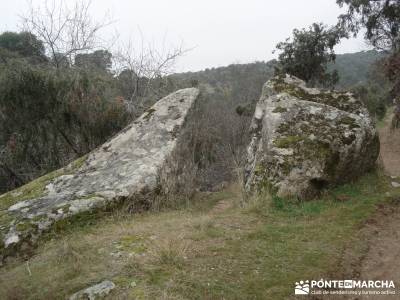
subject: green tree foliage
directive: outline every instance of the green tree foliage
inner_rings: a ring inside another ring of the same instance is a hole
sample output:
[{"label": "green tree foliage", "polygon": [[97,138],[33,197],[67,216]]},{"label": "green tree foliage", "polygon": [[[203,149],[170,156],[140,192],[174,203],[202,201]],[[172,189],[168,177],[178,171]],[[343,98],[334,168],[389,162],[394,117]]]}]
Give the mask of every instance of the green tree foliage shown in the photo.
[{"label": "green tree foliage", "polygon": [[[388,55],[383,52],[384,51],[370,50],[356,53],[352,53],[344,54],[337,55],[335,62],[328,64],[328,71],[332,71],[336,69],[339,75],[339,80],[335,87],[339,89],[347,89],[352,86],[365,84],[370,78],[370,74],[372,69],[376,69],[375,65],[379,61],[383,59]],[[379,74],[379,72],[374,72],[375,75]]]},{"label": "green tree foliage", "polygon": [[145,96],[145,87],[148,82],[147,78],[138,76],[134,71],[129,69],[126,69],[118,74],[117,79],[119,89],[122,93],[125,99],[127,99],[132,102],[134,102],[135,98]]},{"label": "green tree foliage", "polygon": [[[368,51],[362,52],[358,55],[346,54],[342,55],[337,69],[344,73],[343,79],[347,79],[348,86],[344,88],[351,91],[364,103],[371,114],[377,120],[382,119],[385,115],[387,106],[391,104],[392,100],[391,91],[391,84],[386,77],[382,69],[381,60],[387,57],[383,52],[379,52],[375,50]],[[365,69],[365,63],[369,66],[366,70],[366,72],[363,72],[363,66]],[[351,78],[353,77],[360,79],[356,81]],[[348,64],[345,68],[341,68],[347,64]],[[350,58],[356,56],[352,59]]]},{"label": "green tree foliage", "polygon": [[0,47],[8,50],[12,52],[16,52],[23,57],[33,57],[31,56],[44,57],[45,55],[45,51],[43,43],[39,40],[38,40],[36,36],[28,32],[18,32],[20,33],[12,32],[5,32],[0,35]]},{"label": "green tree foliage", "polygon": [[[398,98],[400,95],[400,73],[399,69],[400,63],[400,42],[399,38],[400,20],[400,2],[396,0],[336,0],[340,6],[346,6],[347,12],[339,16],[339,25],[348,36],[352,33],[356,35],[362,28],[366,30],[365,35],[365,39],[369,41],[376,49],[381,49],[389,52],[389,55],[380,62],[381,66],[380,70],[392,84],[391,91],[392,97]],[[400,101],[397,101],[397,105],[395,117],[400,119]]]},{"label": "green tree foliage", "polygon": [[381,61],[383,67],[383,71],[388,79],[394,84],[393,92],[397,95],[400,90],[400,72],[398,72],[399,51],[400,41],[399,37],[400,23],[400,2],[396,0],[337,0],[338,5],[347,7],[347,12],[339,16],[339,25],[349,36],[352,32],[355,36],[362,28],[366,29],[365,38],[376,48],[388,51],[391,54]]},{"label": "green tree foliage", "polygon": [[2,62],[20,57],[29,59],[31,63],[36,62],[41,62],[46,61],[45,51],[43,43],[34,35],[28,32],[22,32],[18,33],[14,32],[5,32],[0,35],[0,58]]},{"label": "green tree foliage", "polygon": [[91,53],[79,54],[78,53],[75,57],[75,66],[86,69],[91,69],[95,71],[101,71],[106,72],[110,70],[112,66],[112,55],[109,51],[105,50],[97,50]]},{"label": "green tree foliage", "polygon": [[399,48],[400,10],[400,2],[397,0],[337,0],[337,2],[341,7],[345,6],[347,8],[347,12],[339,16],[339,25],[349,34],[353,33],[356,35],[360,30],[362,28],[366,29],[365,37],[375,48],[380,49],[390,50]]},{"label": "green tree foliage", "polygon": [[125,126],[128,117],[123,100],[117,96],[112,77],[93,73],[88,70],[58,69],[48,66],[36,66],[20,61],[13,61],[4,68],[0,76],[0,104],[2,117],[0,123],[1,166],[0,181],[3,190],[28,181],[41,174],[64,165],[71,160],[86,153],[103,142],[113,134],[119,131]]},{"label": "green tree foliage", "polygon": [[333,49],[335,45],[339,42],[339,34],[336,27],[328,29],[322,24],[313,23],[308,29],[297,30],[296,28],[293,32],[293,36],[292,41],[289,37],[286,41],[278,43],[276,47],[279,52],[279,72],[287,73],[303,79],[310,85],[320,84],[326,86],[333,86],[338,80],[338,75],[336,71],[329,73],[327,71],[327,63],[335,61],[336,56]]},{"label": "green tree foliage", "polygon": [[391,88],[392,96],[395,97],[399,97],[400,95],[400,52],[396,51],[397,52],[394,52],[389,56],[381,62],[382,67],[381,69],[387,78],[392,84],[392,90]]},{"label": "green tree foliage", "polygon": [[386,107],[385,103],[387,103],[390,98],[386,90],[383,89],[379,86],[371,83],[370,85],[357,85],[351,89],[354,94],[364,103],[369,111],[375,118],[375,119],[379,120],[383,118],[386,112]]}]

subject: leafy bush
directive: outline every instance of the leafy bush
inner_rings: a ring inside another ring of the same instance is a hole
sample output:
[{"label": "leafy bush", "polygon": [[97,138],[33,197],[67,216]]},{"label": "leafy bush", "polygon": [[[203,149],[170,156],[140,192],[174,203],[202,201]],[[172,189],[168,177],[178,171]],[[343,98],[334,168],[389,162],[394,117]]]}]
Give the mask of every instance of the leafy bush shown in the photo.
[{"label": "leafy bush", "polygon": [[49,171],[64,165],[68,162],[86,153],[103,142],[126,125],[128,117],[123,101],[115,96],[112,77],[103,75],[93,74],[85,70],[63,69],[57,69],[45,66],[34,66],[18,60],[14,60],[4,65],[0,76],[0,107],[1,111],[0,128],[0,136],[2,171],[0,175],[0,186],[2,190],[12,188]]}]

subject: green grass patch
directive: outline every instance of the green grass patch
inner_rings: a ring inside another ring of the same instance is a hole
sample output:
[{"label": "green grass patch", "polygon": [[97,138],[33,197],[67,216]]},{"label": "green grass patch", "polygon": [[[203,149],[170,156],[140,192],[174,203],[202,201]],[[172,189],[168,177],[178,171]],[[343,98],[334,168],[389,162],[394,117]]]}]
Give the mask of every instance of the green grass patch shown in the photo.
[{"label": "green grass patch", "polygon": [[37,198],[43,195],[46,185],[56,178],[63,175],[72,174],[79,168],[83,165],[87,158],[87,154],[70,163],[67,167],[56,170],[38,178],[18,188],[4,194],[0,196],[0,211],[8,209],[11,206],[21,201],[26,200]]},{"label": "green grass patch", "polygon": [[387,122],[390,122],[390,117],[392,116],[394,109],[394,107],[393,106],[389,106],[386,111],[385,116],[380,119],[379,118],[376,122],[376,126],[379,130],[380,129],[384,128]]},{"label": "green grass patch", "polygon": [[304,137],[298,136],[286,136],[288,137],[284,137],[277,139],[274,143],[274,145],[279,148],[289,148],[294,146],[301,141],[305,140],[304,139]]}]

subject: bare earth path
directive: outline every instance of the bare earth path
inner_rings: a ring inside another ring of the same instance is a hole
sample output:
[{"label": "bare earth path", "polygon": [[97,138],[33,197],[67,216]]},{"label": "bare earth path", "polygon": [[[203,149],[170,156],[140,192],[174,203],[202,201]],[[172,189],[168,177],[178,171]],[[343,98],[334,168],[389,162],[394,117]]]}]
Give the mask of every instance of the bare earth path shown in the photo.
[{"label": "bare earth path", "polygon": [[385,121],[384,127],[379,130],[381,145],[381,159],[385,170],[389,175],[394,176],[400,176],[400,130],[396,130],[390,133],[390,118],[387,118]]},{"label": "bare earth path", "polygon": [[[365,296],[357,299],[400,299],[400,209],[397,207],[385,208],[379,211],[375,219],[367,225],[370,232],[372,232],[370,240],[368,241],[369,247],[367,254],[361,263],[360,272],[360,279],[367,280],[392,280],[395,282],[397,295],[385,296]],[[379,130],[381,142],[381,161],[387,174],[392,176],[394,182],[400,182],[400,129],[390,133],[390,118],[386,119],[384,127]]]}]

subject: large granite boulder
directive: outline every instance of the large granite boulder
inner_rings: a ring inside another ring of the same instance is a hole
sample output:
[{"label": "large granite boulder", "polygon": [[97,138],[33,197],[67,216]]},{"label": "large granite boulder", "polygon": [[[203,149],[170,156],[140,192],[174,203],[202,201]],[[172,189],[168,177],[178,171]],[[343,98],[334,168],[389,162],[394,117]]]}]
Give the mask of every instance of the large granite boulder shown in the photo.
[{"label": "large granite boulder", "polygon": [[146,197],[160,188],[160,176],[174,152],[178,150],[182,143],[180,137],[187,119],[199,94],[198,88],[190,88],[180,90],[160,100],[121,132],[86,156],[72,163],[66,167],[38,179],[18,189],[0,196],[0,261],[6,256],[12,255],[32,246],[41,234],[49,229],[56,223],[71,219],[79,214],[89,213],[120,204],[122,201],[140,205],[148,205]]},{"label": "large granite boulder", "polygon": [[356,178],[374,166],[379,153],[379,140],[373,121],[364,105],[351,94],[333,91],[323,91],[313,88],[307,88],[304,82],[297,78],[287,75],[273,78],[264,85],[261,97],[256,108],[251,127],[252,138],[248,150],[247,163],[245,169],[245,187],[248,192],[258,192],[265,191],[275,193],[279,196],[292,196],[302,199],[308,199],[316,196],[324,188],[348,182]]}]

